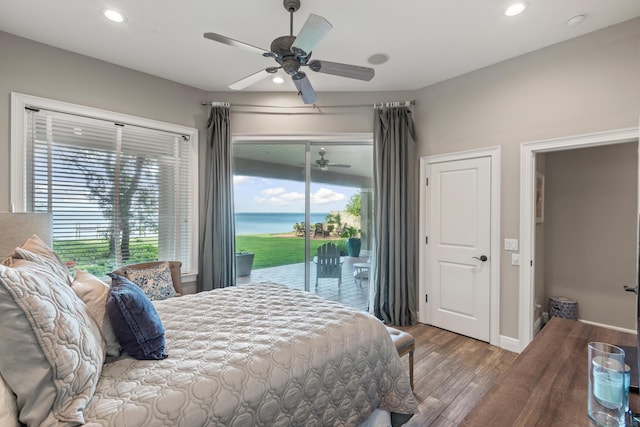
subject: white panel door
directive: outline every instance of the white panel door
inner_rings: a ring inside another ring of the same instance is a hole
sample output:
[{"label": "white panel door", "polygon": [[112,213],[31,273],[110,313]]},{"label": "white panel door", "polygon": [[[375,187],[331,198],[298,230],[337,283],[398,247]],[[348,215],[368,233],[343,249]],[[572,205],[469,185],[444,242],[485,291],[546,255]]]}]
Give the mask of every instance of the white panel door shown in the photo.
[{"label": "white panel door", "polygon": [[445,329],[484,341],[490,340],[491,243],[491,157],[479,157],[470,159],[434,163],[427,166],[427,231],[428,235],[427,252],[427,323]]}]

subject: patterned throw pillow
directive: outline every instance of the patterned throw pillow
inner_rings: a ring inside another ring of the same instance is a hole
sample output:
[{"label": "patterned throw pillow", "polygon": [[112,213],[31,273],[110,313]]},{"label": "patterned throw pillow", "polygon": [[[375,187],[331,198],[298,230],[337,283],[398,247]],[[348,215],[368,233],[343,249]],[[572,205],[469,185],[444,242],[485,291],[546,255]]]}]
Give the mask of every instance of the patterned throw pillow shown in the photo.
[{"label": "patterned throw pillow", "polygon": [[112,281],[106,308],[107,313],[116,336],[125,351],[132,357],[143,360],[160,360],[167,357],[165,350],[165,333],[164,328],[153,304],[140,288],[127,279],[116,274],[109,273]]},{"label": "patterned throw pillow", "polygon": [[173,285],[169,263],[165,261],[160,263],[156,266],[145,268],[136,269],[128,268],[124,269],[125,277],[140,287],[147,296],[152,300],[163,300],[168,298],[177,296]]}]

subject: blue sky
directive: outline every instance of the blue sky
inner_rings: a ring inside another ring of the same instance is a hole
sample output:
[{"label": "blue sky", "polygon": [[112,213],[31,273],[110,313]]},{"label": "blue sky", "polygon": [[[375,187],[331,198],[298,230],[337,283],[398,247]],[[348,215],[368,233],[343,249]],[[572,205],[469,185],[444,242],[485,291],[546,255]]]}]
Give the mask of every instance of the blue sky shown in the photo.
[{"label": "blue sky", "polygon": [[[234,176],[235,212],[305,212],[305,189],[304,182],[266,178],[242,176]],[[343,210],[352,195],[359,192],[359,188],[346,187],[323,184],[315,184],[311,182],[311,211],[324,213]]]}]

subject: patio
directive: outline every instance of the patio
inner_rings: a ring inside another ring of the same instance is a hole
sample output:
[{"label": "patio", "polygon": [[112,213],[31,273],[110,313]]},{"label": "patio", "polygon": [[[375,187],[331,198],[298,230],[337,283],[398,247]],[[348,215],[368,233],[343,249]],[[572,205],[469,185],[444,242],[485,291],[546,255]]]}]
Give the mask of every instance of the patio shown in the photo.
[{"label": "patio", "polygon": [[[361,285],[357,283],[353,273],[355,269],[354,264],[367,262],[368,257],[351,257],[345,256],[342,271],[342,283],[339,290],[338,285],[338,279],[319,279],[317,291],[315,287],[316,273],[316,265],[312,261],[310,267],[310,291],[326,299],[336,301],[348,306],[368,312],[368,304],[370,279],[361,279]],[[238,277],[236,281],[237,286],[243,286],[251,283],[268,281],[282,284],[294,289],[304,290],[304,263],[298,263],[281,266],[258,269],[253,269],[249,276]]]}]

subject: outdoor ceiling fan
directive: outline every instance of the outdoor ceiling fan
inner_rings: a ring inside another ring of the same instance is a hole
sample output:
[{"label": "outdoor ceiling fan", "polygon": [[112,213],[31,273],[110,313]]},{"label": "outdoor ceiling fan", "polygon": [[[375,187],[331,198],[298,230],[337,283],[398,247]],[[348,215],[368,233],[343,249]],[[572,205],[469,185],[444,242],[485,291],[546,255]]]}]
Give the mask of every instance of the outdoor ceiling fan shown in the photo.
[{"label": "outdoor ceiling fan", "polygon": [[229,88],[236,90],[241,90],[265,78],[270,74],[276,73],[279,69],[283,69],[285,73],[291,76],[293,82],[305,104],[312,104],[316,102],[317,96],[305,72],[299,69],[305,66],[316,72],[369,81],[374,77],[375,73],[373,68],[345,64],[321,60],[311,59],[312,50],[323,37],[332,29],[332,25],[324,18],[318,15],[310,14],[297,36],[293,36],[293,14],[300,8],[300,0],[283,0],[284,7],[290,14],[290,35],[279,37],[272,41],[270,51],[214,33],[204,33],[205,38],[231,46],[239,47],[252,52],[256,52],[266,57],[275,59],[279,66],[268,67],[231,84]]},{"label": "outdoor ceiling fan", "polygon": [[310,166],[318,168],[323,171],[327,171],[329,167],[350,168],[352,166],[345,164],[341,164],[332,162],[329,160],[324,158],[326,151],[323,149],[321,149],[318,154],[320,155],[320,159],[315,160],[315,162]]}]

